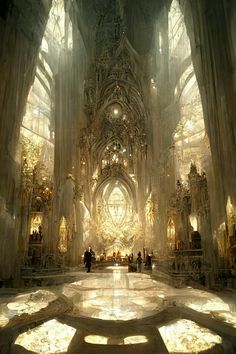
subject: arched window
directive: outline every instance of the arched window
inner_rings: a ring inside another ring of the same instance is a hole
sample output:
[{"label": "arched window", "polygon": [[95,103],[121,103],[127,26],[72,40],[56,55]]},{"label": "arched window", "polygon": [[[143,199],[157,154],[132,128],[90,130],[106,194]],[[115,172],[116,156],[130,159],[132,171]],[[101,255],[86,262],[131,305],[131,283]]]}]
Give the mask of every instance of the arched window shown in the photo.
[{"label": "arched window", "polygon": [[174,222],[172,218],[169,218],[167,225],[167,239],[168,243],[170,246],[170,247],[175,244],[175,235],[176,231],[175,230],[175,226]]},{"label": "arched window", "polygon": [[66,253],[68,249],[67,240],[68,242],[67,237],[68,232],[67,227],[67,222],[65,217],[62,217],[60,221],[59,232],[59,237],[58,248],[61,253]]}]

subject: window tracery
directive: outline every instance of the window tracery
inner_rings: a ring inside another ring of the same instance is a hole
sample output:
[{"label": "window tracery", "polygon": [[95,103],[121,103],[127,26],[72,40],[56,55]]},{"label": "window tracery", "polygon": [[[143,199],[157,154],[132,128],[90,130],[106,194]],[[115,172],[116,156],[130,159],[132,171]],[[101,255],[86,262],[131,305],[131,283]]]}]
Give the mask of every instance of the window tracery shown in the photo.
[{"label": "window tracery", "polygon": [[111,178],[105,185],[96,199],[96,233],[98,238],[106,251],[107,255],[112,255],[113,252],[122,251],[122,253],[130,253],[135,241],[140,235],[140,228],[136,213],[134,212],[133,199],[126,187],[122,182],[115,178]]}]

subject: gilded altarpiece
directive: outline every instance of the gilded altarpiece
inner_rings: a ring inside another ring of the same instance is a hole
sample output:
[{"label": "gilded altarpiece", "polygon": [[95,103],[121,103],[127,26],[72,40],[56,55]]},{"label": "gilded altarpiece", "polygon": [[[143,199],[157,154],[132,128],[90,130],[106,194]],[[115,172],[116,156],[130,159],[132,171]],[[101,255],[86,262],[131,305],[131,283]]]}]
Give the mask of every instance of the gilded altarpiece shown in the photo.
[{"label": "gilded altarpiece", "polygon": [[139,242],[141,238],[141,227],[134,206],[134,202],[125,186],[120,180],[113,178],[106,183],[104,187],[97,196],[95,204],[95,217],[96,223],[94,226],[94,231],[96,234],[97,246],[100,250],[105,252],[108,256],[118,252],[123,255],[132,253],[135,247]]}]

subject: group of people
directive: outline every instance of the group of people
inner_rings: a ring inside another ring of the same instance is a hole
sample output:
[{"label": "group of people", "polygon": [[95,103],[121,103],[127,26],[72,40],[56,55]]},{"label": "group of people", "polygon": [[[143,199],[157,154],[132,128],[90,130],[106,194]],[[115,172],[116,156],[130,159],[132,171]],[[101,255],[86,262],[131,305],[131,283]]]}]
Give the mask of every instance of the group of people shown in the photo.
[{"label": "group of people", "polygon": [[141,270],[142,266],[141,266],[143,261],[142,258],[140,250],[137,255],[136,263],[135,261],[134,263],[134,258],[133,253],[128,256],[129,270],[129,271],[134,272],[134,271],[141,272]]},{"label": "group of people", "polygon": [[[128,256],[129,270],[130,271],[134,271],[141,272],[142,268],[143,259],[142,258],[140,250],[137,255],[136,261],[134,263],[134,258],[133,253]],[[85,251],[83,260],[86,268],[87,268],[87,272],[91,272],[91,267],[92,261],[95,257],[95,253],[93,251],[91,247],[90,247]],[[145,265],[151,265],[151,258],[150,256],[148,260],[147,258]]]}]

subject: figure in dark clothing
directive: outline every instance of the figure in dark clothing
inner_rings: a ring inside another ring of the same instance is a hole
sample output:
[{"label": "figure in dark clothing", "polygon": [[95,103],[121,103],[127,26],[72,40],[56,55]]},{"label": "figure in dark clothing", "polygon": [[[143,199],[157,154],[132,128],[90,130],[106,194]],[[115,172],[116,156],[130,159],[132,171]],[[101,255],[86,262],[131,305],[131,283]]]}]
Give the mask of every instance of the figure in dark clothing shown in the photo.
[{"label": "figure in dark clothing", "polygon": [[142,261],[141,252],[138,252],[138,256],[136,261],[137,265],[137,272],[141,272],[141,267]]},{"label": "figure in dark clothing", "polygon": [[86,250],[84,254],[84,262],[86,269],[87,267],[87,272],[90,272],[91,268],[92,254],[89,250]]},{"label": "figure in dark clothing", "polygon": [[150,254],[147,254],[146,258],[146,262],[145,263],[146,269],[151,270],[152,268],[152,259]]}]

